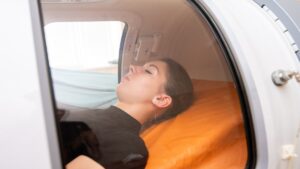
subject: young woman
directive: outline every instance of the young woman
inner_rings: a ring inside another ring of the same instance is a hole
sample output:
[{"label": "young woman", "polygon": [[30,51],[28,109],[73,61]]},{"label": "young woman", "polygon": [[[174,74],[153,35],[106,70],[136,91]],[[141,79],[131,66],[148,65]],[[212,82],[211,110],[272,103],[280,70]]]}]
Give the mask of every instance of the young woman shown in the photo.
[{"label": "young woman", "polygon": [[[65,141],[64,146],[66,150],[65,154],[71,159],[79,155],[86,155],[98,162],[107,169],[115,169],[119,168],[126,169],[135,169],[144,168],[146,164],[148,156],[148,151],[143,141],[139,135],[142,125],[158,123],[173,117],[183,111],[191,105],[193,98],[193,88],[191,80],[182,66],[170,59],[162,59],[148,62],[142,66],[137,66],[131,65],[127,74],[123,77],[116,90],[118,99],[116,105],[104,110],[96,110],[81,112],[74,112],[64,115],[62,125],[68,127],[70,121],[77,124],[77,130],[82,134],[65,138],[70,140],[70,137],[74,137],[71,142]],[[75,148],[81,151],[76,153]]]}]

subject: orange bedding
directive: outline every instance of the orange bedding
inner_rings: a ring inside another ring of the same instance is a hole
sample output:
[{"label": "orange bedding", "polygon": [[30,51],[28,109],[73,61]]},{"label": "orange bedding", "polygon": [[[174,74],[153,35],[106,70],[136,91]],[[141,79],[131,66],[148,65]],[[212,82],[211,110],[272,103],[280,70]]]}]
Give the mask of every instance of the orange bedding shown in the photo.
[{"label": "orange bedding", "polygon": [[149,153],[149,157],[146,169],[234,169],[240,169],[245,168],[247,157],[247,148],[243,124],[242,115],[237,94],[232,83],[228,82],[219,82],[198,80],[194,81],[195,97],[195,102],[188,110],[172,119],[155,126],[153,126],[142,133],[142,137],[147,145]]}]

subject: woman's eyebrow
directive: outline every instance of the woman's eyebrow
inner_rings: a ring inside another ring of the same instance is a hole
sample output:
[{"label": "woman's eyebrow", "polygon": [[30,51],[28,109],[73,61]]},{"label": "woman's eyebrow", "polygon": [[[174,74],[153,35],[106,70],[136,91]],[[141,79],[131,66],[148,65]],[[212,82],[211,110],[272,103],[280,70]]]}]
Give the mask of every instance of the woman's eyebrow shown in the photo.
[{"label": "woman's eyebrow", "polygon": [[158,73],[159,71],[159,70],[158,66],[157,66],[153,64],[149,64],[149,67],[154,67],[157,71]]}]

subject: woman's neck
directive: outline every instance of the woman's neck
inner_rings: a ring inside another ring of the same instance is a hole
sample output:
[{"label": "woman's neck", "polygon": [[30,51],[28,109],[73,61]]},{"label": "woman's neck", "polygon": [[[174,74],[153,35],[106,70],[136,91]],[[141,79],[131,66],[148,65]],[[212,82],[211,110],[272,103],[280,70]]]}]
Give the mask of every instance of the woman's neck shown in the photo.
[{"label": "woman's neck", "polygon": [[115,106],[122,110],[135,119],[142,125],[151,118],[153,118],[153,113],[154,115],[152,108],[149,107],[151,106],[147,106],[143,104],[131,104],[125,103],[118,101]]}]

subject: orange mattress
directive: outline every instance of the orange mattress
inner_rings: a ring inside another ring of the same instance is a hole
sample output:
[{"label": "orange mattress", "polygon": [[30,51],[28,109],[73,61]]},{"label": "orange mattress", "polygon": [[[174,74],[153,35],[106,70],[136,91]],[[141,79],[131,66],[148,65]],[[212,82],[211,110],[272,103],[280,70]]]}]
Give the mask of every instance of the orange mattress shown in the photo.
[{"label": "orange mattress", "polygon": [[247,148],[244,130],[242,115],[237,94],[232,83],[228,82],[221,82],[197,80],[193,82],[195,91],[195,99],[194,103],[188,110],[174,118],[152,127],[143,132],[142,136],[148,148],[149,153],[149,157],[146,169],[240,169],[245,168],[247,157]]}]

